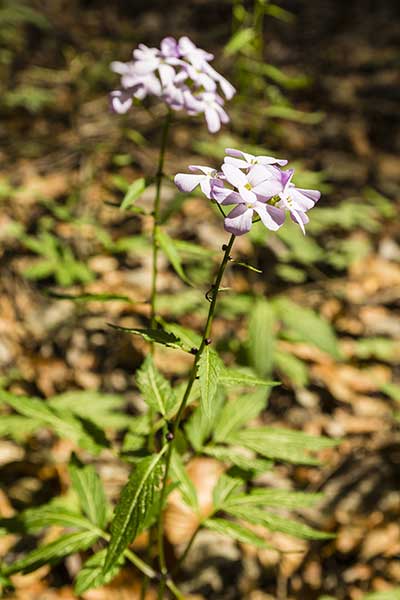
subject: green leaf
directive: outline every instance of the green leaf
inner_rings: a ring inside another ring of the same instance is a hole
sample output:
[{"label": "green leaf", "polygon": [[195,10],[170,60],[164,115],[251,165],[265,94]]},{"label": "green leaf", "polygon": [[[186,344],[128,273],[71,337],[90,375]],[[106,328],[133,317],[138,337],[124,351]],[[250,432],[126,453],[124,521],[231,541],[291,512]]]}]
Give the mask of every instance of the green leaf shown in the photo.
[{"label": "green leaf", "polygon": [[306,525],[265,511],[254,506],[252,506],[250,511],[247,506],[242,508],[225,507],[225,511],[237,518],[242,519],[256,525],[261,525],[272,531],[277,531],[303,539],[331,539],[334,535],[316,530]]},{"label": "green leaf", "polygon": [[50,406],[43,400],[15,395],[0,389],[0,400],[8,404],[18,412],[23,415],[41,423],[44,426],[52,428],[57,434],[73,441],[84,448],[94,453],[98,453],[102,448],[106,446],[106,442],[99,437],[98,432],[93,429],[89,421],[80,420],[67,410],[57,410]]},{"label": "green leaf", "polygon": [[211,421],[214,415],[213,404],[217,391],[219,381],[219,377],[222,369],[222,364],[217,354],[206,345],[200,358],[198,371],[199,377],[201,396],[201,406],[206,417]]},{"label": "green leaf", "polygon": [[336,359],[340,359],[340,353],[338,348],[336,335],[330,323],[311,309],[300,306],[286,298],[280,298],[274,302],[280,317],[284,323],[296,340],[310,343],[316,346]]},{"label": "green leaf", "polygon": [[171,460],[171,473],[173,480],[177,482],[183,499],[186,504],[195,511],[199,510],[196,490],[193,483],[189,477],[180,456],[175,449],[173,450]]},{"label": "green leaf", "polygon": [[53,564],[68,555],[87,549],[95,543],[98,538],[98,534],[88,530],[67,534],[62,536],[50,544],[37,548],[25,557],[15,562],[4,570],[7,575],[19,572],[26,574],[31,572],[48,563]]},{"label": "green leaf", "polygon": [[171,264],[178,275],[186,284],[192,285],[190,281],[187,277],[183,269],[180,257],[174,242],[166,232],[158,228],[156,234],[156,238],[158,243]]},{"label": "green leaf", "polygon": [[222,508],[228,507],[248,507],[251,511],[253,506],[266,506],[280,508],[296,509],[313,506],[323,498],[323,494],[316,494],[290,491],[288,490],[267,488],[269,489],[253,489],[250,493],[237,495],[227,499]]},{"label": "green leaf", "polygon": [[255,32],[253,28],[249,27],[249,28],[240,29],[239,31],[234,34],[226,45],[224,49],[224,53],[228,56],[234,55],[250,44],[253,40],[255,36]]},{"label": "green leaf", "polygon": [[207,455],[212,456],[220,461],[232,464],[242,470],[258,473],[263,473],[266,471],[270,470],[273,463],[268,460],[254,457],[252,452],[249,457],[247,449],[222,446],[207,446],[202,449]]},{"label": "green leaf", "polygon": [[309,380],[308,375],[308,369],[306,364],[301,360],[292,354],[279,350],[275,352],[275,363],[277,368],[285,375],[289,378],[291,384],[296,387],[301,388],[307,385]]},{"label": "green leaf", "polygon": [[116,576],[123,565],[124,561],[123,554],[111,569],[105,573],[104,570],[104,566],[107,550],[103,549],[93,555],[84,563],[75,580],[74,588],[75,594],[79,596],[88,590],[94,588],[107,584]]},{"label": "green leaf", "polygon": [[243,481],[239,479],[222,474],[218,481],[213,490],[213,503],[214,511],[220,510],[229,499],[230,498],[235,496],[239,489],[243,488]]},{"label": "green leaf", "polygon": [[68,528],[74,528],[94,532],[92,524],[78,513],[73,512],[58,504],[50,504],[35,508],[25,510],[17,518],[25,530],[30,532],[42,529],[54,525],[62,526]]},{"label": "green leaf", "polygon": [[107,503],[103,485],[93,466],[89,465],[84,466],[73,456],[69,467],[69,471],[73,487],[78,495],[80,504],[83,512],[88,518],[90,522],[102,529],[105,527],[107,520]]},{"label": "green leaf", "polygon": [[57,410],[66,410],[70,411],[75,415],[85,418],[89,418],[100,427],[121,429],[126,428],[128,416],[122,412],[117,411],[124,407],[126,403],[124,396],[116,394],[108,394],[94,390],[74,390],[51,397],[46,401],[50,406]]},{"label": "green leaf", "polygon": [[220,383],[226,386],[240,386],[244,387],[253,386],[267,386],[269,387],[279,385],[279,382],[273,381],[268,381],[251,373],[251,372],[238,369],[230,368],[225,368],[220,375]]},{"label": "green leaf", "polygon": [[198,452],[202,450],[204,442],[210,435],[213,429],[215,419],[217,419],[219,413],[225,401],[225,397],[222,388],[219,388],[213,402],[213,413],[214,417],[211,421],[204,413],[201,406],[197,407],[192,414],[185,425],[185,432],[189,441],[195,450]]},{"label": "green leaf", "polygon": [[175,323],[169,323],[162,320],[162,325],[165,330],[173,334],[179,339],[183,349],[189,351],[193,348],[199,348],[202,338],[198,333],[194,331]]},{"label": "green leaf", "polygon": [[225,441],[232,444],[241,445],[270,459],[275,459],[300,464],[319,464],[318,460],[310,455],[310,453],[337,445],[338,440],[326,438],[327,437],[309,435],[302,432],[294,431],[288,429],[268,427],[261,427],[257,428],[247,429],[230,434]]},{"label": "green leaf", "polygon": [[154,329],[128,328],[108,323],[108,325],[114,329],[143,337],[146,341],[158,343],[166,346],[175,348],[182,349],[182,345],[180,341],[176,336],[161,329]]},{"label": "green leaf", "polygon": [[54,291],[50,290],[46,290],[46,295],[53,298],[63,300],[70,300],[78,302],[82,302],[99,301],[103,302],[116,301],[122,301],[134,304],[135,302],[127,296],[119,294],[105,293],[91,293],[73,294],[61,293]]},{"label": "green leaf", "polygon": [[248,543],[261,548],[272,548],[263,539],[247,528],[237,523],[220,518],[206,519],[203,524],[205,527],[220,534],[228,536],[242,543]]},{"label": "green leaf", "polygon": [[169,383],[158,370],[155,365],[152,357],[149,353],[141,367],[137,372],[137,384],[142,394],[144,399],[150,408],[164,416],[166,416],[176,404],[176,398],[174,392]]},{"label": "green leaf", "polygon": [[240,428],[258,415],[266,407],[266,396],[265,389],[252,394],[240,396],[233,400],[226,403],[216,421],[213,430],[213,439],[217,442],[224,442],[228,436],[235,431]]},{"label": "green leaf", "polygon": [[124,197],[120,207],[121,210],[126,210],[132,206],[135,202],[142,194],[145,190],[148,185],[146,182],[145,178],[139,178],[130,185]]},{"label": "green leaf", "polygon": [[276,321],[275,312],[270,302],[263,299],[258,299],[251,310],[249,322],[249,334],[247,346],[247,352],[251,366],[253,366],[257,374],[262,377],[271,375],[274,359],[276,330]]},{"label": "green leaf", "polygon": [[155,455],[147,457],[138,462],[121,493],[119,501],[115,509],[114,517],[111,524],[111,538],[104,566],[104,572],[111,570],[117,563],[126,548],[135,538],[145,523],[151,513],[159,492],[164,468],[161,459],[166,449],[166,445],[161,452]]},{"label": "green leaf", "polygon": [[258,273],[262,273],[262,270],[259,269],[253,266],[243,262],[232,259],[231,262],[232,263],[236,264],[235,265],[243,267],[251,271]]}]

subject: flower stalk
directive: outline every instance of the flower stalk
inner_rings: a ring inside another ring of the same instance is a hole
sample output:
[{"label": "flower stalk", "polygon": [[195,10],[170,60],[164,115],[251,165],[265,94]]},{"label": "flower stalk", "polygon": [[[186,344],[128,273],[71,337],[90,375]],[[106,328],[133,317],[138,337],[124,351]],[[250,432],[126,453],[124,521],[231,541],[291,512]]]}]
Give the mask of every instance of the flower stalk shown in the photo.
[{"label": "flower stalk", "polygon": [[151,290],[150,304],[151,306],[151,328],[156,328],[156,309],[158,268],[157,264],[159,248],[157,238],[157,234],[159,226],[160,216],[160,206],[162,182],[164,174],[163,173],[165,154],[172,114],[169,108],[166,116],[162,132],[157,172],[156,175],[156,188],[154,201],[153,214],[152,245],[152,267]]},{"label": "flower stalk", "polygon": [[158,593],[159,600],[162,600],[165,588],[165,584],[168,573],[166,565],[164,546],[164,532],[162,514],[166,498],[167,485],[172,454],[174,444],[180,425],[185,408],[189,399],[192,388],[197,375],[197,371],[199,362],[205,347],[211,343],[210,337],[220,285],[226,266],[229,261],[231,252],[236,236],[232,234],[227,245],[223,246],[224,254],[221,262],[214,282],[211,289],[210,305],[207,318],[200,345],[196,353],[189,377],[186,389],[177,413],[173,422],[170,434],[170,443],[167,451],[164,476],[160,498],[158,525],[158,550],[160,571],[163,576],[160,582]]}]

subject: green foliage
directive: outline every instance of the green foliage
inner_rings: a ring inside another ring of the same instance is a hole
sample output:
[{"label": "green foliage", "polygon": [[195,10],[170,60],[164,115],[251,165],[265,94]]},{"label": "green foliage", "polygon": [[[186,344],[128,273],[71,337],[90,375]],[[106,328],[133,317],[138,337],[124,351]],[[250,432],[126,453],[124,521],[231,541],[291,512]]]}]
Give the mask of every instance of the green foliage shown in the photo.
[{"label": "green foliage", "polygon": [[24,558],[17,560],[10,566],[5,568],[5,574],[9,575],[14,573],[21,572],[25,574],[33,571],[46,564],[54,564],[66,556],[87,549],[95,543],[98,538],[98,534],[91,531],[79,531],[73,533],[65,534],[53,542],[34,550]]},{"label": "green foliage", "polygon": [[173,412],[177,404],[177,400],[173,390],[168,382],[158,370],[155,365],[152,356],[148,355],[137,373],[137,384],[142,394],[144,399],[150,408],[164,416],[170,416]]},{"label": "green foliage", "polygon": [[230,434],[236,431],[246,424],[252,419],[256,417],[266,406],[266,394],[264,389],[255,393],[246,395],[242,395],[231,401],[226,402],[222,410],[215,421],[212,434],[214,440],[218,443],[223,442],[228,438]]},{"label": "green foliage", "polygon": [[275,346],[276,330],[276,321],[275,312],[270,302],[261,298],[256,300],[254,307],[252,309],[248,326],[248,333],[247,352],[250,364],[252,365],[258,375],[262,377],[270,375],[272,371]]},{"label": "green foliage", "polygon": [[181,458],[175,449],[172,453],[171,462],[171,474],[174,482],[176,482],[185,503],[192,509],[196,511],[198,510],[198,502],[196,490],[193,483],[188,476]]},{"label": "green foliage", "polygon": [[245,429],[231,433],[227,438],[225,442],[236,445],[243,446],[267,458],[302,464],[317,464],[320,462],[310,454],[319,450],[331,447],[337,444],[337,440],[333,440],[325,437],[317,436],[313,436],[300,432],[287,429],[270,427],[260,427]]},{"label": "green foliage", "polygon": [[123,565],[124,561],[124,556],[122,555],[109,571],[104,572],[104,567],[107,550],[103,549],[93,555],[84,563],[75,580],[74,591],[79,596],[88,590],[94,588],[107,584],[116,576]]},{"label": "green foliage", "polygon": [[308,308],[302,307],[286,298],[278,298],[274,303],[279,317],[283,322],[287,329],[286,335],[295,341],[308,342],[316,346],[336,359],[340,359],[340,353],[338,348],[336,336],[332,327],[328,321],[324,318]]},{"label": "green foliage", "polygon": [[92,524],[102,529],[105,527],[107,520],[107,503],[102,483],[97,473],[92,465],[83,465],[74,457],[69,466],[70,475],[73,487],[77,493],[82,511],[87,517]]},{"label": "green foliage", "polygon": [[201,401],[201,405],[205,416],[212,422],[214,414],[213,405],[214,399],[216,395],[222,366],[221,362],[217,354],[208,346],[206,346],[200,359],[199,362],[198,374],[200,379]]},{"label": "green foliage", "polygon": [[70,247],[66,245],[58,238],[49,232],[43,231],[36,237],[23,236],[22,240],[25,246],[30,250],[41,257],[31,266],[26,268],[23,273],[25,277],[35,280],[39,280],[54,277],[58,285],[65,287],[69,286],[75,283],[90,283],[94,278],[93,274],[84,262],[76,259]]},{"label": "green foliage", "polygon": [[109,323],[108,325],[113,328],[117,330],[132,334],[141,336],[144,339],[149,342],[153,342],[170,347],[175,348],[181,348],[182,346],[180,340],[173,334],[165,331],[161,329],[154,329],[148,328],[144,329],[138,328],[129,328],[115,325]]},{"label": "green foliage", "polygon": [[57,409],[48,404],[43,400],[21,396],[17,396],[0,389],[0,402],[4,402],[10,406],[16,411],[36,423],[40,427],[48,427],[53,430],[60,436],[73,441],[79,446],[96,454],[100,452],[102,448],[107,447],[108,443],[104,436],[103,432],[96,427],[89,419],[76,416],[70,411],[66,409]]},{"label": "green foliage", "polygon": [[120,209],[124,211],[132,207],[138,198],[140,197],[151,182],[147,182],[145,178],[142,177],[133,182],[128,188],[124,197],[121,204]]},{"label": "green foliage", "polygon": [[254,525],[261,525],[272,531],[278,531],[292,536],[297,538],[314,540],[334,538],[331,534],[316,530],[302,523],[267,512],[252,505],[250,511],[248,507],[239,508],[237,507],[225,507],[225,511],[236,518],[244,520]]},{"label": "green foliage", "polygon": [[226,535],[242,543],[248,543],[261,548],[270,548],[271,546],[264,541],[261,537],[257,535],[249,529],[235,522],[229,521],[227,519],[217,518],[206,519],[204,525],[206,528],[221,534]]},{"label": "green foliage", "polygon": [[111,525],[111,538],[104,564],[104,573],[110,571],[117,564],[126,548],[145,527],[159,497],[162,476],[164,468],[162,459],[165,449],[161,452],[145,458],[136,464],[132,473],[120,496]]},{"label": "green foliage", "polygon": [[175,271],[182,280],[187,284],[191,285],[190,281],[186,275],[183,269],[180,257],[175,243],[166,232],[158,228],[156,234],[157,241],[164,253],[167,257],[173,267]]}]

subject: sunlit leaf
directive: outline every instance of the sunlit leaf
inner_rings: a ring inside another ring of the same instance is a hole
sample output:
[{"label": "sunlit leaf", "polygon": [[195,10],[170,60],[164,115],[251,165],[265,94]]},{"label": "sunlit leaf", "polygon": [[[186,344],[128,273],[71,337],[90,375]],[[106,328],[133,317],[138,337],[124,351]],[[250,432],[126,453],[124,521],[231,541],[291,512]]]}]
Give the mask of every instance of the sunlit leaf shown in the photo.
[{"label": "sunlit leaf", "polygon": [[9,575],[17,572],[30,573],[45,564],[54,564],[66,556],[80,551],[85,550],[94,544],[98,538],[98,534],[87,530],[67,534],[60,537],[56,540],[47,545],[38,548],[34,550],[25,557],[15,561],[10,566],[5,568],[5,574]]},{"label": "sunlit leaf", "polygon": [[164,253],[167,257],[174,269],[180,278],[187,284],[191,285],[190,281],[186,275],[183,269],[180,257],[175,245],[174,241],[170,237],[165,231],[158,228],[157,230],[156,237],[157,241]]},{"label": "sunlit leaf", "polygon": [[74,589],[75,593],[79,596],[88,590],[94,588],[107,584],[116,576],[123,565],[124,561],[123,554],[108,572],[104,572],[104,564],[107,550],[103,549],[93,555],[84,563],[75,580]]},{"label": "sunlit leaf", "polygon": [[239,542],[251,544],[261,548],[272,548],[262,538],[249,529],[235,522],[220,518],[211,518],[213,519],[208,519],[202,524],[207,528],[220,534],[228,536]]},{"label": "sunlit leaf", "polygon": [[78,495],[82,511],[87,516],[91,523],[97,526],[101,529],[105,527],[107,520],[107,503],[103,485],[97,473],[92,465],[81,465],[74,455],[69,466],[69,471],[73,487]]},{"label": "sunlit leaf", "polygon": [[251,450],[271,459],[276,459],[301,464],[317,464],[320,462],[310,454],[319,450],[337,445],[338,441],[330,438],[309,435],[302,432],[287,429],[270,427],[260,427],[246,429],[232,433],[227,437],[226,442],[238,445],[243,445]]},{"label": "sunlit leaf", "polygon": [[215,423],[213,429],[213,439],[217,442],[223,442],[233,432],[240,428],[254,418],[265,408],[267,400],[265,391],[262,390],[255,393],[246,395],[242,395],[231,401],[226,402]]},{"label": "sunlit leaf", "polygon": [[158,343],[170,347],[182,349],[182,345],[179,339],[173,334],[165,331],[161,329],[153,329],[149,328],[145,329],[137,328],[130,328],[119,326],[109,323],[107,324],[114,329],[143,337],[146,341]]},{"label": "sunlit leaf", "polygon": [[201,405],[206,417],[211,421],[214,413],[213,408],[213,402],[217,392],[222,365],[220,360],[217,354],[206,345],[199,361],[199,367],[198,371],[200,384],[201,396]]},{"label": "sunlit leaf", "polygon": [[139,178],[130,185],[124,197],[120,207],[121,210],[126,210],[132,206],[135,202],[142,194],[145,190],[148,185],[145,178]]},{"label": "sunlit leaf", "polygon": [[324,318],[311,309],[299,305],[286,298],[280,297],[275,303],[279,316],[289,331],[298,340],[310,343],[339,360],[340,354],[335,333],[330,323]]},{"label": "sunlit leaf", "polygon": [[111,537],[104,566],[104,572],[110,571],[118,562],[125,549],[134,539],[145,523],[153,509],[153,504],[156,500],[160,489],[163,470],[162,458],[164,451],[145,458],[137,463],[127,483],[121,493],[111,525]]},{"label": "sunlit leaf", "polygon": [[150,408],[164,416],[170,413],[171,409],[176,405],[176,398],[173,390],[170,384],[164,377],[157,368],[154,363],[152,356],[149,354],[144,361],[140,368],[137,372],[136,377],[137,384],[142,394],[144,399]]}]

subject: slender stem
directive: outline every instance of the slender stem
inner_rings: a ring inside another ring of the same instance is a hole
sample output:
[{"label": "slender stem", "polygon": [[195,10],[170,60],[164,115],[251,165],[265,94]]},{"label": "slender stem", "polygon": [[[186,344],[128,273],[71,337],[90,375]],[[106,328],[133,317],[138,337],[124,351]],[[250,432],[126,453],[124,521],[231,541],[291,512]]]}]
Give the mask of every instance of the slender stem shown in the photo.
[{"label": "slender stem", "polygon": [[166,499],[167,485],[172,454],[175,439],[178,432],[183,413],[190,395],[195,380],[197,375],[197,370],[200,359],[205,347],[210,343],[209,338],[215,311],[216,303],[221,282],[225,269],[230,257],[230,253],[235,239],[235,235],[231,235],[228,244],[223,247],[225,252],[212,287],[212,296],[208,314],[201,342],[196,354],[190,373],[186,389],[173,423],[172,434],[172,438],[167,451],[165,469],[162,488],[160,498],[158,524],[158,547],[160,571],[163,576],[159,586],[158,596],[159,600],[163,600],[167,573],[163,537],[163,524],[162,513]]},{"label": "slender stem", "polygon": [[196,529],[192,535],[184,550],[182,554],[175,565],[172,571],[172,574],[174,574],[179,571],[179,570],[184,562],[201,528],[201,523]]},{"label": "slender stem", "polygon": [[165,118],[162,134],[156,178],[156,188],[154,201],[153,216],[152,247],[153,245],[152,264],[151,297],[150,299],[151,309],[151,328],[155,328],[156,324],[156,309],[157,283],[158,267],[157,269],[158,249],[157,234],[159,226],[160,214],[160,208],[161,190],[162,184],[165,153],[172,113],[170,108]]}]

